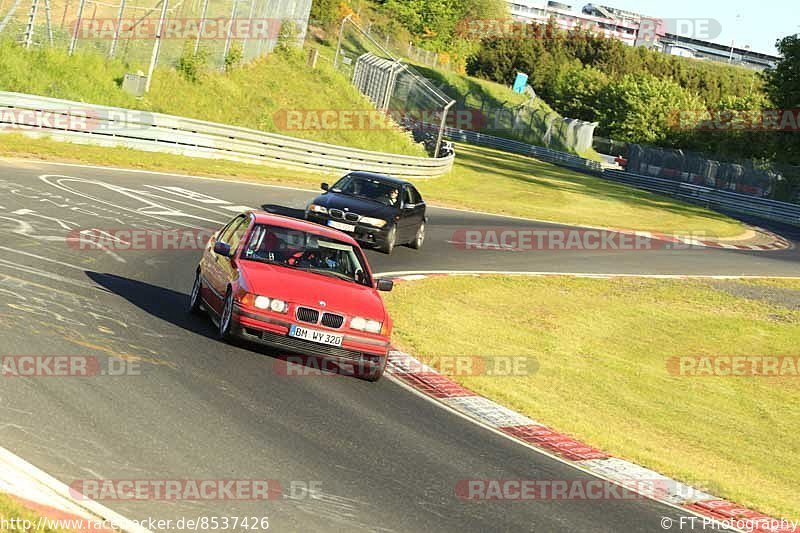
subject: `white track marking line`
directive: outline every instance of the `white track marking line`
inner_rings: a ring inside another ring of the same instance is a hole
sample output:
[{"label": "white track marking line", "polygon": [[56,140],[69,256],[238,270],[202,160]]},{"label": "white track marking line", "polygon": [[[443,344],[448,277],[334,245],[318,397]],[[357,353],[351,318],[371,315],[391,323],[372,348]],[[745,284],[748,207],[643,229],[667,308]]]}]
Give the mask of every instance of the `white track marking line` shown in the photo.
[{"label": "white track marking line", "polygon": [[53,259],[28,252],[23,251],[7,247],[0,245],[0,250],[2,250],[35,258],[40,260],[49,262],[63,266],[69,268],[75,269],[84,272],[90,269]]},{"label": "white track marking line", "polygon": [[[61,181],[67,180],[104,185],[104,183],[63,175],[46,175],[39,176],[40,179],[49,185],[58,189],[90,200],[99,203],[136,214],[138,216],[145,216],[153,218],[172,225],[190,227],[196,229],[208,229],[185,221],[178,222],[162,216],[118,205],[71,189],[61,184]],[[56,183],[52,183],[48,178],[59,178]],[[202,217],[189,217],[203,220]],[[216,223],[216,221],[208,220],[208,221]]]},{"label": "white track marking line", "polygon": [[398,271],[374,273],[374,277],[397,277],[408,281],[422,279],[428,276],[444,275],[455,276],[482,276],[486,275],[509,276],[552,277],[562,276],[566,277],[595,278],[601,279],[610,278],[636,278],[659,279],[710,279],[727,280],[750,279],[767,279],[800,280],[800,276],[752,275],[726,275],[670,274],[666,275],[656,274],[633,274],[599,273],[548,272],[504,271],[432,271]]},{"label": "white track marking line", "polygon": [[150,531],[106,507],[90,499],[78,500],[72,497],[71,490],[68,486],[40,469],[4,448],[0,447],[0,464],[4,465],[3,472],[0,476],[13,482],[12,487],[20,485],[29,487],[32,485],[41,492],[41,496],[47,501],[37,502],[56,509],[67,507],[72,507],[86,515],[84,519],[93,516],[112,522],[124,533],[150,533]]}]

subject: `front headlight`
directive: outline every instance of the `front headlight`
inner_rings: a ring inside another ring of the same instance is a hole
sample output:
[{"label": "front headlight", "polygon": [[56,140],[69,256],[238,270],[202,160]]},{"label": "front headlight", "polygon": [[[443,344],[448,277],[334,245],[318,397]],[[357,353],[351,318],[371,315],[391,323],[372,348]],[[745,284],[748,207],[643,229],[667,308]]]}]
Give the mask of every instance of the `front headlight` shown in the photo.
[{"label": "front headlight", "polygon": [[273,312],[282,313],[286,313],[288,310],[288,305],[285,301],[277,299],[272,299],[270,304],[270,308]]},{"label": "front headlight", "polygon": [[380,219],[369,217],[361,217],[360,222],[376,227],[380,228],[384,227],[387,223],[387,221]]},{"label": "front headlight", "polygon": [[382,323],[377,321],[371,320],[367,320],[366,325],[366,331],[372,333],[376,334],[381,333]]},{"label": "front headlight", "polygon": [[327,214],[328,211],[326,207],[314,204],[310,204],[308,208],[309,211],[312,212],[323,214]]},{"label": "front headlight", "polygon": [[255,307],[265,310],[269,308],[271,303],[269,298],[264,296],[256,296],[254,303]]},{"label": "front headlight", "polygon": [[268,296],[254,295],[253,304],[256,308],[264,310],[270,310],[277,313],[286,313],[288,310],[288,303],[282,300],[266,297]]},{"label": "front headlight", "polygon": [[372,333],[379,334],[382,329],[382,323],[378,321],[366,319],[362,317],[352,317],[350,324],[350,328],[361,331],[366,331]]}]

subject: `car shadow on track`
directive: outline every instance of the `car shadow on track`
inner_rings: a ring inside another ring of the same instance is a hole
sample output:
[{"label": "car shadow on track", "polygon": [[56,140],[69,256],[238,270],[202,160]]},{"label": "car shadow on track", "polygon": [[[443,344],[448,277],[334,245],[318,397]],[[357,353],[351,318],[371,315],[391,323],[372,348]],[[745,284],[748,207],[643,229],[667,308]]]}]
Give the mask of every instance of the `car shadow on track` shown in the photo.
[{"label": "car shadow on track", "polygon": [[[193,333],[220,343],[226,342],[218,339],[216,327],[209,317],[193,315],[188,311],[189,295],[145,282],[113,274],[85,271],[87,277],[104,289],[123,298],[150,315]],[[355,377],[351,367],[309,355],[288,353],[259,344],[242,339],[236,339],[229,344],[275,359],[273,370],[276,374],[288,376],[327,376],[332,375],[348,377]]]}]

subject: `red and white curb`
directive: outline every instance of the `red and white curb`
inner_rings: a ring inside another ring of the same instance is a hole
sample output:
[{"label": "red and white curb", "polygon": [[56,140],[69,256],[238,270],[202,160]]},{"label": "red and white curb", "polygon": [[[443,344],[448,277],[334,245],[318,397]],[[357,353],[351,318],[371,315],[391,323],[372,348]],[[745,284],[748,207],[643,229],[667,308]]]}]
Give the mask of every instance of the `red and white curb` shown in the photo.
[{"label": "red and white curb", "polygon": [[389,375],[418,392],[435,400],[468,418],[511,437],[561,461],[657,501],[727,524],[737,521],[745,521],[756,526],[746,530],[753,533],[798,533],[790,524],[776,528],[771,525],[782,522],[768,516],[730,502],[625,460],[613,457],[609,454],[582,442],[477,394],[422,363],[411,355],[398,350],[391,350],[387,366]]},{"label": "red and white curb", "polygon": [[[5,493],[21,505],[40,515],[39,521],[35,523],[33,531],[43,530],[47,520],[52,524],[57,521],[66,529],[80,533],[92,533],[121,531],[125,533],[150,533],[150,531],[92,500],[78,500],[72,497],[69,487],[10,452],[0,447],[0,493]],[[97,527],[102,523],[105,527]],[[3,517],[7,520],[13,517]]]},{"label": "red and white curb", "polygon": [[720,249],[748,251],[775,251],[786,250],[792,248],[792,243],[783,237],[762,228],[753,227],[753,230],[767,237],[771,241],[766,244],[752,245],[735,243],[717,240],[709,240],[698,238],[692,238],[653,232],[622,230],[609,229],[612,231],[627,235],[631,235],[642,238],[693,247],[715,248]]}]

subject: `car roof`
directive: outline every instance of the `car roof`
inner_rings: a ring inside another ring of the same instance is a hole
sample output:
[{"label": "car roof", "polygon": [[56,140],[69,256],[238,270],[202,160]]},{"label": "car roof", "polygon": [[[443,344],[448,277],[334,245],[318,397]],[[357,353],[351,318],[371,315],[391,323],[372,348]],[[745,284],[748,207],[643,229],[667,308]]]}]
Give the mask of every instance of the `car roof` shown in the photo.
[{"label": "car roof", "polygon": [[364,171],[355,171],[348,174],[349,175],[371,179],[373,179],[387,183],[399,186],[408,185],[412,185],[410,182],[393,177],[393,176],[382,174]]},{"label": "car roof", "polygon": [[357,242],[350,236],[337,230],[318,224],[304,220],[266,212],[258,210],[252,210],[247,212],[253,215],[257,224],[266,224],[290,229],[300,231],[304,231],[350,244],[358,247]]}]

